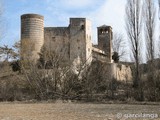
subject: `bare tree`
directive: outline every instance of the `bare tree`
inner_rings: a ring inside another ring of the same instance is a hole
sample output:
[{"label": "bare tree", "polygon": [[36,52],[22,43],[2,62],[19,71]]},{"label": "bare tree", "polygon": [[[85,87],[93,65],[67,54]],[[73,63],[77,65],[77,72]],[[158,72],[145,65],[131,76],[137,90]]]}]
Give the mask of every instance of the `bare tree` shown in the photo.
[{"label": "bare tree", "polygon": [[20,49],[21,43],[22,42],[19,41],[15,42],[13,46],[12,46],[14,50],[15,55],[14,55],[16,59],[20,59]]},{"label": "bare tree", "polygon": [[156,101],[159,97],[158,98],[159,94],[158,84],[159,82],[159,71],[158,69],[159,63],[158,59],[155,59],[156,51],[155,53],[156,49],[155,43],[156,43],[155,33],[156,23],[156,14],[155,1],[153,0],[145,0],[144,5],[144,23],[145,40],[146,48],[146,57],[148,62],[147,63],[147,70],[146,87],[147,95],[148,95],[147,99]]},{"label": "bare tree", "polygon": [[[158,0],[159,9],[158,13],[159,21],[160,19],[160,0]],[[158,50],[158,55],[160,58],[160,47]],[[160,35],[159,36],[158,35],[159,39],[160,40]],[[160,43],[160,42],[158,44],[159,47]]]},{"label": "bare tree", "polygon": [[[36,64],[28,59],[27,61],[23,62],[21,62],[22,72],[24,73],[25,77],[29,84],[29,85],[32,89],[33,94],[37,95],[39,99],[51,99],[55,97],[60,97],[58,98],[64,97],[68,97],[67,95],[69,94],[72,88],[74,83],[71,82],[74,82],[76,80],[76,76],[73,75],[71,69],[68,62],[68,65],[65,61],[64,56],[63,56],[59,54],[58,55],[56,51],[51,51],[49,50],[45,47],[44,46],[41,50],[40,54],[39,52],[40,57],[38,63]],[[26,64],[27,62],[27,66],[26,68]],[[71,84],[70,86],[67,84]]]},{"label": "bare tree", "polygon": [[14,50],[11,48],[7,46],[9,45],[5,45],[2,47],[0,47],[0,57],[3,59],[5,59],[3,60],[8,62],[10,58],[11,59],[14,59]]},{"label": "bare tree", "polygon": [[155,35],[154,37],[155,29],[156,21],[155,16],[156,10],[154,5],[154,1],[152,0],[145,0],[144,5],[144,10],[145,20],[144,18],[145,22],[144,20],[145,24],[145,40],[147,51],[146,56],[147,54],[146,58],[147,56],[147,60],[151,60],[151,62],[154,58],[154,53],[155,47],[154,42],[155,44],[155,37],[154,39]]},{"label": "bare tree", "polygon": [[142,24],[142,7],[141,2],[143,1],[139,0],[127,0],[126,9],[126,31],[128,36],[128,40],[129,40],[131,46],[131,50],[133,57],[135,61],[135,78],[133,82],[134,87],[137,88],[139,86],[140,80],[140,72],[139,68],[140,58],[141,42]]},{"label": "bare tree", "polygon": [[127,54],[126,49],[126,42],[124,38],[123,34],[118,33],[114,33],[112,42],[113,50],[114,52],[118,53],[118,55],[119,59],[123,60],[124,59],[126,54]]},{"label": "bare tree", "polygon": [[0,47],[0,58],[3,60],[8,62],[10,60],[15,61],[13,60],[18,60],[20,57],[20,42],[18,41],[19,42],[15,42],[15,44],[11,47],[7,46],[9,45],[4,45]]},{"label": "bare tree", "polygon": [[[74,69],[73,71],[72,65],[69,61],[65,64],[63,56],[62,56],[55,51],[51,51],[44,47],[39,55],[40,55],[39,63],[37,67],[33,62],[29,63],[29,67],[27,69],[22,65],[22,70],[28,83],[32,90],[33,94],[37,95],[39,99],[50,99],[55,98],[70,99],[79,99],[83,98],[88,100],[93,98],[95,94],[99,94],[107,92],[108,95],[111,91],[114,93],[113,84],[112,86],[113,82],[114,81],[110,82],[112,76],[109,69],[106,69],[105,65],[107,65],[105,63],[101,62],[96,62],[91,65],[85,64],[89,62],[87,61],[78,65],[77,69],[76,67],[76,73]],[[112,93],[112,98],[114,96]]]}]

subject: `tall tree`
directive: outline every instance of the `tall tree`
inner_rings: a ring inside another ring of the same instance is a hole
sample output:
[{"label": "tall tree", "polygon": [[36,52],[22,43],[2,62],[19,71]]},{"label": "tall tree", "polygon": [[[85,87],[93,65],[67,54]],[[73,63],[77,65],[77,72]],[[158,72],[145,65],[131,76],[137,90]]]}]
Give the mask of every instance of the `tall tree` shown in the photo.
[{"label": "tall tree", "polygon": [[154,46],[155,40],[155,33],[154,35],[155,31],[156,20],[155,15],[156,11],[155,7],[154,2],[153,0],[145,0],[144,5],[144,15],[145,15],[144,19],[145,17],[144,21],[145,19],[144,24],[145,22],[144,28],[145,32],[144,30],[145,34],[145,40],[147,51],[146,55],[147,59],[147,60],[151,60],[151,62],[154,58],[154,56],[155,44]]},{"label": "tall tree", "polygon": [[15,42],[15,43],[12,47],[8,47],[8,45],[6,45],[0,46],[0,58],[5,61],[13,60],[17,60],[20,59],[20,42],[18,41],[19,42]]},{"label": "tall tree", "polygon": [[135,77],[133,83],[133,84],[136,89],[139,85],[140,81],[140,72],[139,68],[140,58],[141,39],[142,27],[142,4],[141,6],[142,1],[140,0],[127,0],[126,9],[126,31],[128,36],[128,40],[129,40],[131,46],[130,46],[133,57],[135,61]]},{"label": "tall tree", "polygon": [[5,59],[3,60],[8,62],[10,58],[11,59],[14,58],[14,51],[11,47],[10,49],[7,45],[3,45],[5,46],[0,47],[0,57],[3,59]]},{"label": "tall tree", "polygon": [[146,56],[148,63],[148,64],[147,83],[146,81],[147,89],[147,94],[151,97],[148,99],[153,100],[157,100],[159,94],[157,94],[158,89],[159,77],[159,73],[157,69],[159,65],[159,61],[158,63],[155,59],[154,61],[156,50],[156,45],[155,47],[156,39],[155,35],[156,21],[156,14],[155,1],[153,0],[145,0],[144,5],[144,28],[145,36],[146,50]]},{"label": "tall tree", "polygon": [[13,46],[12,46],[14,50],[14,58],[16,59],[20,59],[20,51],[21,43],[22,42],[18,41],[16,42],[15,42]]}]

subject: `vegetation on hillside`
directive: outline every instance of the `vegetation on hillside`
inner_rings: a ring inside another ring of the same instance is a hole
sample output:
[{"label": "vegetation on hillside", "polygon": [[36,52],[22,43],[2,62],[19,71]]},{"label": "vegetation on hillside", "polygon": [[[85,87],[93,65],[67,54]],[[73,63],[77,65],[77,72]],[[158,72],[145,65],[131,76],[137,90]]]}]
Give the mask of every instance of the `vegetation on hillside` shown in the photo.
[{"label": "vegetation on hillside", "polygon": [[[18,101],[34,99],[40,100],[57,99],[84,100],[89,101],[95,100],[98,101],[116,100],[129,101],[160,101],[160,62],[159,55],[160,57],[160,52],[159,46],[156,46],[157,43],[155,33],[155,27],[157,23],[156,16],[154,1],[152,0],[144,0],[142,3],[142,0],[127,0],[126,9],[126,34],[129,40],[124,42],[123,36],[119,34],[115,35],[113,43],[114,54],[112,57],[116,64],[120,62],[119,60],[123,58],[124,53],[126,53],[125,47],[127,42],[130,47],[130,53],[133,63],[131,64],[125,62],[125,64],[130,65],[133,75],[133,83],[127,80],[125,81],[118,81],[112,78],[110,70],[106,68],[106,63],[99,61],[93,62],[89,67],[86,63],[82,63],[76,66],[76,72],[72,69],[75,69],[71,63],[65,61],[62,56],[58,55],[54,52],[49,51],[45,48],[42,48],[41,52],[39,53],[40,57],[39,61],[36,63],[32,61],[28,60],[20,60],[20,43],[15,43],[15,45],[10,48],[6,45],[0,47],[0,55],[1,59],[0,68],[0,101],[9,101],[20,100]],[[149,61],[145,64],[142,63],[142,58],[143,60],[146,55],[146,61]],[[142,44],[146,46],[145,50],[142,50]],[[146,39],[142,39],[143,33],[145,38]],[[143,52],[145,51],[145,55],[142,57]]]}]

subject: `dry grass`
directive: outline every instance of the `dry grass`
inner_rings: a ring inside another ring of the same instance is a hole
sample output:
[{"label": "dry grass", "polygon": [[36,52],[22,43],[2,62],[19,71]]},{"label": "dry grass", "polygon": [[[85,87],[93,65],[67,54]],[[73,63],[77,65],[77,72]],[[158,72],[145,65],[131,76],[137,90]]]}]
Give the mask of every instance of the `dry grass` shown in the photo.
[{"label": "dry grass", "polygon": [[[87,103],[89,104],[83,103],[84,104],[68,103],[57,102],[55,103],[0,103],[0,120],[119,120],[117,119],[116,118],[116,114],[119,113],[125,114],[132,113],[138,113],[136,114],[143,113],[155,113],[160,115],[160,106],[158,105],[136,105],[116,104],[93,104]],[[156,120],[160,120],[160,117],[159,119]]]}]

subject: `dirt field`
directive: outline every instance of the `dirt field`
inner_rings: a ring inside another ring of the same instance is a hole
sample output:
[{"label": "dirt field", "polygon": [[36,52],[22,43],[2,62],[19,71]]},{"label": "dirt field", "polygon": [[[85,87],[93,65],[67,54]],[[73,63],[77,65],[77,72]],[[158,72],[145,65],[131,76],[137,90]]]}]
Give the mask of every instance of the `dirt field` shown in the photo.
[{"label": "dirt field", "polygon": [[[155,120],[160,120],[160,105],[136,105],[116,104],[95,104],[87,103],[89,104],[83,103],[66,103],[59,102],[55,103],[0,103],[0,120],[138,120],[136,119],[145,120],[151,120],[151,119]],[[146,115],[151,115],[149,116],[144,117],[144,113]],[[137,117],[133,116],[134,115],[140,115]],[[133,115],[132,116],[128,116],[131,115]]]}]

